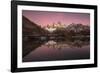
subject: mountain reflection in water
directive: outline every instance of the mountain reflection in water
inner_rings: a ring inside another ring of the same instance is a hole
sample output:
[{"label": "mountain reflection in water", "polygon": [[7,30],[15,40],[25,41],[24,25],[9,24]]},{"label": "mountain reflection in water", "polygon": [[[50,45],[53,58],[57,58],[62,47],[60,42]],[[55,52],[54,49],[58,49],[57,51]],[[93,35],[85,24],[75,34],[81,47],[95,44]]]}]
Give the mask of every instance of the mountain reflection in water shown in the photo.
[{"label": "mountain reflection in water", "polygon": [[47,61],[62,60],[70,60],[85,59],[89,59],[90,57],[90,45],[89,40],[78,40],[80,39],[76,40],[78,39],[70,40],[60,40],[56,39],[58,40],[55,39],[46,41],[47,40],[42,41],[44,40],[31,40],[33,39],[29,40],[25,42],[24,41],[23,48],[24,48],[23,51],[23,62],[27,62],[42,61]]}]

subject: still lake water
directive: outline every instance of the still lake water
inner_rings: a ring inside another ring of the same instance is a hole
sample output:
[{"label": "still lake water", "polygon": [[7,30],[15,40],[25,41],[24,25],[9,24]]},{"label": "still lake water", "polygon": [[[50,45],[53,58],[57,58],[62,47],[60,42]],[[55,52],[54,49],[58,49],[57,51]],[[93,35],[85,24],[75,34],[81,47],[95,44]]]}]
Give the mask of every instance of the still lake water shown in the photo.
[{"label": "still lake water", "polygon": [[[36,40],[31,41],[33,40],[29,41],[28,41],[25,43],[23,48],[26,48],[24,49],[23,50],[24,55],[23,58],[23,62],[28,62],[47,61],[62,60],[74,60],[85,59],[89,59],[90,57],[90,45],[89,41],[82,41],[78,40],[70,41],[66,41],[62,40],[64,41],[59,40],[61,41],[53,40],[44,41]],[[27,53],[24,53],[25,52]]]}]

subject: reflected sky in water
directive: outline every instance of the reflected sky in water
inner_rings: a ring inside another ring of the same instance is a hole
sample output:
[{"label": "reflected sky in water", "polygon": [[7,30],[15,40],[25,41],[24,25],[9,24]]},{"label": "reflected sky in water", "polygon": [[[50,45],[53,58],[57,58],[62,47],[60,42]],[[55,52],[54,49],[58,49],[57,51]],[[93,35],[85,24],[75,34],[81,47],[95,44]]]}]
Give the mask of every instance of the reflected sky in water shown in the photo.
[{"label": "reflected sky in water", "polygon": [[[89,41],[83,41],[79,40],[71,41],[63,41],[51,40],[45,41],[35,40],[37,41],[31,40],[32,41],[27,41],[27,43],[23,46],[27,48],[22,52],[26,52],[25,51],[29,53],[24,53],[25,55],[23,57],[23,62],[28,62],[43,61],[47,61],[62,60],[70,60],[85,59],[89,59],[90,57],[90,47],[89,43],[90,45]],[[30,51],[27,50],[31,49],[30,50]]]}]

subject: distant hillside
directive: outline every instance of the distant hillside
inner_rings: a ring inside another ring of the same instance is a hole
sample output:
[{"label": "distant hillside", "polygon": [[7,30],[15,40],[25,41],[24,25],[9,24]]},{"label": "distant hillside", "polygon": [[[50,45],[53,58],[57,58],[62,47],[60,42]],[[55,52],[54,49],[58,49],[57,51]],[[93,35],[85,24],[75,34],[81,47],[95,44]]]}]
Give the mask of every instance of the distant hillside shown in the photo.
[{"label": "distant hillside", "polygon": [[86,25],[78,24],[71,23],[73,24],[68,25],[66,29],[68,32],[71,32],[77,35],[79,34],[80,35],[89,35],[90,33],[90,26]]},{"label": "distant hillside", "polygon": [[23,35],[33,35],[40,34],[38,35],[47,33],[49,32],[39,26],[35,23],[31,21],[27,18],[24,16],[22,18],[23,30]]},{"label": "distant hillside", "polygon": [[87,31],[91,29],[90,28],[88,25],[77,24],[71,23],[73,24],[68,25],[66,29],[69,31],[73,31],[78,32],[82,31],[87,30]]},{"label": "distant hillside", "polygon": [[86,25],[78,24],[73,24],[75,23],[71,24],[66,27],[61,29],[56,29],[58,30],[54,31],[54,34],[56,34],[64,36],[68,38],[69,36],[69,38],[73,36],[89,36],[90,34],[90,26]]}]

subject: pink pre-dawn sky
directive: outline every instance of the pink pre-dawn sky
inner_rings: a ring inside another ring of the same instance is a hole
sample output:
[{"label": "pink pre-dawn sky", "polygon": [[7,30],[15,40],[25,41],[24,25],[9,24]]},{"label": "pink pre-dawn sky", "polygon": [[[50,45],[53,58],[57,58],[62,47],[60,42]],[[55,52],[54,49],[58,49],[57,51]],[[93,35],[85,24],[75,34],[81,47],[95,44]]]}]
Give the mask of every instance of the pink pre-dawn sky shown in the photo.
[{"label": "pink pre-dawn sky", "polygon": [[74,13],[68,12],[54,12],[48,11],[50,12],[46,11],[41,11],[27,10],[23,10],[22,13],[23,17],[24,16],[33,22],[37,23],[35,24],[46,26],[47,24],[51,24],[52,25],[54,23],[58,23],[59,21],[63,24],[68,25],[72,23],[80,23],[84,25],[90,25],[90,14],[88,13],[76,13],[72,12]]}]

